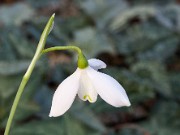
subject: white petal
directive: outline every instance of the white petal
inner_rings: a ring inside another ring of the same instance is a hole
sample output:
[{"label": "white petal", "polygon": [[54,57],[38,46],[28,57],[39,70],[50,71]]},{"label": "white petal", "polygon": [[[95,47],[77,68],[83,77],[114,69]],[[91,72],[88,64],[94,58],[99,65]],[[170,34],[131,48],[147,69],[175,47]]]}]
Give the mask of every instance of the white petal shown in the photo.
[{"label": "white petal", "polygon": [[86,69],[84,69],[81,74],[80,81],[80,85],[78,93],[79,98],[83,100],[83,101],[87,101],[87,100],[92,103],[93,103],[97,100],[97,96],[98,96],[97,92],[91,82],[90,78],[88,77]]},{"label": "white petal", "polygon": [[78,68],[72,75],[67,78],[60,84],[55,92],[55,95],[54,93],[51,109],[49,116],[51,117],[55,117],[59,116],[63,114],[69,109],[73,102],[77,93],[79,86],[79,81],[81,72]]},{"label": "white petal", "polygon": [[96,70],[104,68],[106,68],[106,64],[102,61],[98,59],[96,59],[92,58],[94,59],[89,59],[88,62],[90,66],[91,67]]},{"label": "white petal", "polygon": [[124,89],[116,80],[108,75],[104,74],[105,73],[101,73],[97,71],[96,71],[89,67],[88,72],[87,72],[89,77],[91,78],[91,81],[94,87],[97,91],[97,92],[101,97],[104,100],[111,105],[117,107],[126,106],[130,106],[130,102]]}]

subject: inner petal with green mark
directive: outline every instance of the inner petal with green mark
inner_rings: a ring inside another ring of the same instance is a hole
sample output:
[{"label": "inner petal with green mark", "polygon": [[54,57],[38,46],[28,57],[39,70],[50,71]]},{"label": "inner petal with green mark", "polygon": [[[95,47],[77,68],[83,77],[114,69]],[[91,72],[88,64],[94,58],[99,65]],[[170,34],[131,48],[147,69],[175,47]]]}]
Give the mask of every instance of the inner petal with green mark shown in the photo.
[{"label": "inner petal with green mark", "polygon": [[87,101],[92,102],[93,101],[89,95],[85,95],[83,98],[85,99],[83,100],[89,100]]},{"label": "inner petal with green mark", "polygon": [[86,70],[82,71],[82,73],[80,79],[80,85],[78,93],[78,95],[81,100],[86,101],[88,100],[90,103],[94,103],[97,99],[97,95],[98,95],[91,82],[91,81],[86,72]]}]

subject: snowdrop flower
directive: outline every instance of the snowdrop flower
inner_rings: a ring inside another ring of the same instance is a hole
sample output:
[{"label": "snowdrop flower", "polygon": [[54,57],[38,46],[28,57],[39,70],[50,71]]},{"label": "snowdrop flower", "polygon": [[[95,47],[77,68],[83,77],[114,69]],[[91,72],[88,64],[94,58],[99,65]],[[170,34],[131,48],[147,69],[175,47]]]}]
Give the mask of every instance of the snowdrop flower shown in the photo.
[{"label": "snowdrop flower", "polygon": [[98,69],[105,68],[106,68],[106,64],[102,61],[97,59],[90,59],[86,65],[85,68],[78,68],[81,66],[78,66],[77,70],[60,84],[54,94],[51,109],[49,116],[52,117],[56,117],[64,114],[71,106],[77,94],[79,96],[78,97],[84,101],[88,101],[92,103],[94,103],[97,99],[98,93],[102,99],[111,105],[115,107],[130,106],[130,102],[125,91],[121,85],[113,78],[110,76],[105,74],[98,71]]}]

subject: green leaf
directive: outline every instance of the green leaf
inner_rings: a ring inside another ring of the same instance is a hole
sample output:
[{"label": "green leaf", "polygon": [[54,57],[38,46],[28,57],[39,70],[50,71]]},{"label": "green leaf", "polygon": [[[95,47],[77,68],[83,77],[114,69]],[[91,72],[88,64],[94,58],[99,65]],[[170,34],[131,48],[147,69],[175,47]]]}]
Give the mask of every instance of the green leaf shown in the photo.
[{"label": "green leaf", "polygon": [[151,115],[151,119],[147,121],[141,123],[141,125],[149,131],[152,135],[157,135],[155,134],[162,135],[170,135],[168,134],[177,135],[180,133],[179,125],[180,127],[179,117],[180,119],[180,111],[178,103],[177,103],[173,101],[160,101],[159,104],[157,104],[153,111]]},{"label": "green leaf", "polygon": [[28,5],[24,3],[15,3],[17,4],[7,5],[1,6],[0,11],[0,22],[6,25],[19,25],[23,23],[25,21],[30,20],[34,13],[34,10]]},{"label": "green leaf", "polygon": [[75,42],[77,42],[77,46],[81,48],[86,56],[88,57],[86,58],[91,58],[96,56],[98,54],[104,52],[113,52],[115,51],[113,47],[110,43],[110,42],[107,37],[93,28],[92,27],[88,27],[86,28],[85,28],[81,30],[75,32]]},{"label": "green leaf", "polygon": [[0,61],[0,75],[5,75],[3,76],[7,75],[5,76],[12,75],[16,75],[20,73],[25,72],[30,63],[30,61],[28,60],[24,61],[26,60],[22,61],[10,61],[12,62],[4,61]]},{"label": "green leaf", "polygon": [[76,102],[72,107],[70,110],[72,115],[73,116],[80,121],[85,124],[89,127],[93,129],[97,130],[101,132],[104,132],[105,131],[105,127],[103,125],[98,119],[98,117],[94,114],[92,110],[90,110],[86,105],[85,107],[84,102],[80,101],[78,102]]},{"label": "green leaf", "polygon": [[22,77],[22,75],[14,75],[12,76],[1,76],[0,79],[0,93],[1,101],[3,101],[3,100],[8,98],[12,95],[13,95],[16,90],[17,89],[19,84]]},{"label": "green leaf", "polygon": [[150,82],[155,89],[163,95],[170,97],[172,96],[172,94],[169,79],[168,81],[168,77],[165,69],[162,64],[159,63],[154,61],[150,62],[152,61],[146,62],[147,61],[142,61],[137,63],[132,66],[132,71],[137,74],[139,74],[137,75],[143,79],[143,81],[147,81],[146,80]]},{"label": "green leaf", "polygon": [[93,18],[96,23],[97,27],[100,28],[106,28],[106,25],[115,17],[120,14],[127,9],[129,10],[128,7],[128,3],[126,1],[122,0],[115,0],[111,1],[107,0],[89,0],[83,1],[85,0],[79,0],[79,3],[82,9],[89,15]]},{"label": "green leaf", "polygon": [[110,30],[111,28],[113,32],[114,31],[118,29],[121,29],[124,25],[128,24],[128,21],[132,18],[136,17],[136,16],[140,17],[145,20],[146,19],[149,17],[150,17],[155,15],[157,11],[155,7],[149,6],[136,6],[136,7],[129,9],[127,9],[127,10],[123,12],[114,19],[110,25]]},{"label": "green leaf", "polygon": [[174,95],[173,98],[178,99],[180,102],[180,90],[179,92],[180,86],[180,73],[174,72],[172,72],[168,74],[170,81],[170,82],[172,89],[172,94]]},{"label": "green leaf", "polygon": [[101,135],[98,132],[88,128],[88,127],[85,126],[80,122],[67,115],[60,118],[51,118],[46,120],[38,121],[32,121],[29,123],[22,126],[17,127],[17,126],[12,129],[12,135],[25,135],[23,134],[30,135],[66,135],[74,135],[72,134],[79,135],[85,135],[83,134],[92,135]]}]

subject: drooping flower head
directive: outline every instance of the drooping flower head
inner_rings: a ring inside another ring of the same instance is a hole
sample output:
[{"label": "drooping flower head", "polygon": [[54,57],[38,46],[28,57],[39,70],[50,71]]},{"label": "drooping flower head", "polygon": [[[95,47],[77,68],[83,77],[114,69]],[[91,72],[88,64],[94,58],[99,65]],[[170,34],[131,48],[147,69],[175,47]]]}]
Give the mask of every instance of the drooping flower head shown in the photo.
[{"label": "drooping flower head", "polygon": [[97,59],[91,59],[89,60],[88,61],[88,65],[86,62],[86,67],[82,68],[77,68],[75,72],[63,81],[58,87],[54,94],[51,109],[49,116],[52,117],[56,117],[64,114],[71,106],[77,94],[79,96],[78,97],[84,101],[88,101],[92,103],[94,103],[97,99],[98,93],[102,99],[111,105],[115,107],[130,106],[130,102],[124,89],[115,79],[110,76],[105,74],[98,71],[98,69],[106,68],[106,64],[102,61]]}]

